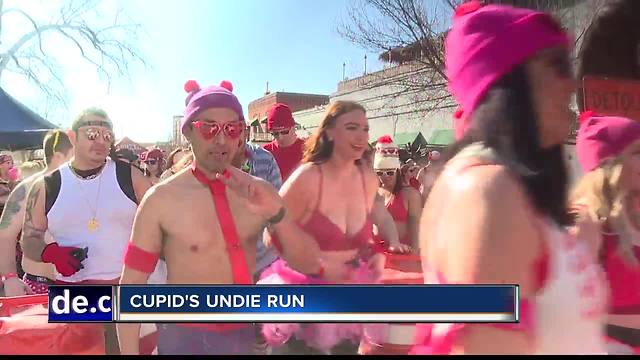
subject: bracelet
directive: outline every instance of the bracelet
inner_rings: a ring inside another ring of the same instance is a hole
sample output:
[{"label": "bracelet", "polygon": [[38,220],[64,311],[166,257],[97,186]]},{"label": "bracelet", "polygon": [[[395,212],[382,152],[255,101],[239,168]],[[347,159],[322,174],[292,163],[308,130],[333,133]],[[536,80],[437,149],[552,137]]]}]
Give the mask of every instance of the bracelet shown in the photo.
[{"label": "bracelet", "polygon": [[18,278],[18,275],[15,273],[8,273],[6,274],[0,275],[0,283],[4,283],[7,280],[13,278]]},{"label": "bracelet", "polygon": [[269,219],[267,221],[267,226],[271,227],[281,222],[284,218],[286,214],[286,207],[282,206],[278,213]]}]

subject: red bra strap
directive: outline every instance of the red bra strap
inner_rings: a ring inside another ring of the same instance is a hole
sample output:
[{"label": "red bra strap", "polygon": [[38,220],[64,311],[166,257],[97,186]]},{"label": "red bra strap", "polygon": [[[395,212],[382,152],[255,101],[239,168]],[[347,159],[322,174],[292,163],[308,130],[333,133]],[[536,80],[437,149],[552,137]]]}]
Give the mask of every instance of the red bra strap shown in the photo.
[{"label": "red bra strap", "polygon": [[321,202],[322,198],[323,180],[323,176],[322,165],[318,164],[320,165],[317,165],[319,173],[319,178],[318,197],[316,208],[315,206],[316,211],[320,211]]},{"label": "red bra strap", "polygon": [[249,272],[243,248],[239,238],[233,217],[232,217],[226,194],[226,187],[220,180],[209,180],[203,172],[193,165],[192,170],[193,175],[202,183],[208,186],[211,192],[214,202],[223,237],[226,243],[226,247],[232,269],[232,273],[235,284],[252,284],[253,280]]},{"label": "red bra strap", "polygon": [[364,172],[361,166],[358,166],[358,168],[360,172],[362,183],[363,195],[365,207],[365,212],[366,210],[367,214],[369,213],[369,209],[367,199],[367,189],[366,185],[365,176]]}]

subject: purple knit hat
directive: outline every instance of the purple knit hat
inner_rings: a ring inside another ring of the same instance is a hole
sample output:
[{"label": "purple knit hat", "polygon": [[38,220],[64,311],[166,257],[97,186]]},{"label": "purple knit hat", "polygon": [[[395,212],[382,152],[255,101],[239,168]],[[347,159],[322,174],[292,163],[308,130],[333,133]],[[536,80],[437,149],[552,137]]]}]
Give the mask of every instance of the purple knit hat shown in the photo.
[{"label": "purple knit hat", "polygon": [[453,20],[453,25],[447,36],[445,46],[446,73],[449,80],[449,90],[464,111],[463,121],[457,121],[456,127],[468,127],[471,115],[492,85],[516,66],[525,62],[541,50],[556,47],[566,47],[572,44],[569,36],[551,16],[542,12],[502,5],[483,5],[476,0],[462,4],[456,11]]},{"label": "purple knit hat", "polygon": [[219,86],[211,86],[201,89],[197,82],[193,80],[190,80],[185,83],[184,89],[188,94],[186,101],[186,107],[184,111],[184,115],[181,122],[181,131],[183,135],[187,125],[194,121],[197,115],[203,111],[210,108],[227,108],[235,111],[238,115],[241,121],[245,121],[242,107],[238,99],[233,93],[233,86],[231,82],[225,80],[221,82]]}]

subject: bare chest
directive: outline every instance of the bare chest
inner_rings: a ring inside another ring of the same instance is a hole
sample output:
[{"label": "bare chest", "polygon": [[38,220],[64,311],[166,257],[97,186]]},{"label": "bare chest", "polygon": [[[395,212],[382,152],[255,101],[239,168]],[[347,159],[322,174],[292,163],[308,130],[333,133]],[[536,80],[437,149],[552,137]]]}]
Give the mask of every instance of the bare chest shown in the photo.
[{"label": "bare chest", "polygon": [[194,253],[202,253],[219,252],[230,246],[241,246],[247,250],[255,248],[257,240],[263,229],[262,220],[247,210],[245,202],[227,190],[227,199],[228,207],[221,204],[216,205],[210,192],[206,189],[198,189],[181,198],[176,198],[172,204],[170,214],[166,214],[163,228],[165,243],[165,249],[172,249],[176,251],[188,251]]}]

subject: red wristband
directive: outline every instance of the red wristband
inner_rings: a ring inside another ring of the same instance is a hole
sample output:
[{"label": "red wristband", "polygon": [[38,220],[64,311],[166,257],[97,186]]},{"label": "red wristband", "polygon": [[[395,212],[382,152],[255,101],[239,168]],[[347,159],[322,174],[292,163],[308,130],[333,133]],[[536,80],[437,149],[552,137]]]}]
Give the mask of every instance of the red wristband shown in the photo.
[{"label": "red wristband", "polygon": [[149,274],[155,271],[156,265],[158,261],[159,257],[159,253],[153,253],[140,248],[132,243],[130,241],[125,254],[124,264],[128,267],[141,272]]},{"label": "red wristband", "polygon": [[4,283],[7,280],[13,278],[18,278],[18,275],[15,273],[6,273],[8,274],[4,274],[0,275],[0,283]]}]

